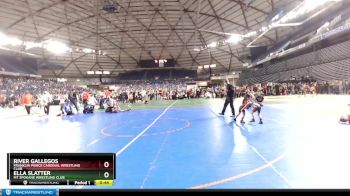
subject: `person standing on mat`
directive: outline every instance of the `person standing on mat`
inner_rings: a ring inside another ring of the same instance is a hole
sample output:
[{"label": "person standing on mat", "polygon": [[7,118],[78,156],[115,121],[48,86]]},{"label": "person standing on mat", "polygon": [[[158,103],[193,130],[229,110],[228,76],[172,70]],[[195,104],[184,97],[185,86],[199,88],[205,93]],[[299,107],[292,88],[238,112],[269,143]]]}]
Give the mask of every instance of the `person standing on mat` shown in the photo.
[{"label": "person standing on mat", "polygon": [[27,90],[23,96],[21,101],[23,105],[24,105],[28,115],[30,115],[30,111],[32,106],[32,100],[33,98],[31,94],[30,94]]},{"label": "person standing on mat", "polygon": [[229,103],[230,105],[231,111],[232,113],[232,117],[235,117],[235,112],[233,104],[234,96],[235,93],[234,86],[228,83],[230,82],[227,80],[225,80],[226,88],[226,99],[224,105],[224,106],[221,113],[218,114],[220,115],[224,115],[225,113],[226,107],[227,107]]},{"label": "person standing on mat", "polygon": [[44,95],[42,97],[44,104],[44,113],[47,115],[49,115],[50,107],[52,100],[53,99],[51,94],[47,91],[45,91]]},{"label": "person standing on mat", "polygon": [[76,92],[74,90],[72,94],[69,94],[68,98],[72,104],[73,104],[76,109],[77,112],[79,112],[78,101],[78,96]]}]

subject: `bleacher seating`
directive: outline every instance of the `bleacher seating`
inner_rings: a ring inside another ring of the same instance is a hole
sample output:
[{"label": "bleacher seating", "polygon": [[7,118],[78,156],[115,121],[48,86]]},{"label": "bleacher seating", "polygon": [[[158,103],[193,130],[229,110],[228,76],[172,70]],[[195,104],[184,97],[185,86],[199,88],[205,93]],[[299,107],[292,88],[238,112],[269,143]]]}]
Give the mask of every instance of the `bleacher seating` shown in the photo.
[{"label": "bleacher seating", "polygon": [[37,74],[37,69],[35,69],[35,62],[31,59],[27,59],[17,58],[13,56],[1,55],[0,56],[0,71],[12,72],[14,73],[33,74]]},{"label": "bleacher seating", "polygon": [[325,48],[322,49],[318,51],[317,50],[320,62],[326,62],[333,61],[339,59],[350,57],[350,49],[349,51],[350,45],[350,40],[339,44],[338,44]]},{"label": "bleacher seating", "polygon": [[280,81],[284,81],[291,77],[295,77],[310,76],[317,80],[325,80],[350,79],[350,40],[327,47],[322,49],[289,59],[288,60],[264,66],[262,69],[255,70],[254,68],[241,73],[239,81],[242,83],[260,83]]},{"label": "bleacher seating", "polygon": [[157,70],[136,71],[129,72],[120,74],[118,77],[119,80],[153,80],[157,77],[159,80],[176,79],[184,79],[187,77],[191,78],[195,78],[198,76],[197,75],[196,71],[188,70],[173,70],[163,69],[165,70],[159,69],[160,70],[155,69]]},{"label": "bleacher seating", "polygon": [[143,78],[144,72],[140,71],[132,71],[134,72],[121,73],[118,77],[118,79],[123,80],[139,80]]}]

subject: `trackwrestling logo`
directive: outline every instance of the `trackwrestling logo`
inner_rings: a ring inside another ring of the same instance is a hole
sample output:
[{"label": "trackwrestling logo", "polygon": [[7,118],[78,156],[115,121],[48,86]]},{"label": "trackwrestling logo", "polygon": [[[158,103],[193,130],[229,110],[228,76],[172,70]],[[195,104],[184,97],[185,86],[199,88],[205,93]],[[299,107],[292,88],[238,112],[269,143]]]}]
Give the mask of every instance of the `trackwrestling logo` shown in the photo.
[{"label": "trackwrestling logo", "polygon": [[58,193],[57,190],[53,189],[3,189],[0,193],[2,193],[0,196],[26,196],[28,195],[33,196],[38,195],[53,196],[57,196],[56,192],[57,193]]}]

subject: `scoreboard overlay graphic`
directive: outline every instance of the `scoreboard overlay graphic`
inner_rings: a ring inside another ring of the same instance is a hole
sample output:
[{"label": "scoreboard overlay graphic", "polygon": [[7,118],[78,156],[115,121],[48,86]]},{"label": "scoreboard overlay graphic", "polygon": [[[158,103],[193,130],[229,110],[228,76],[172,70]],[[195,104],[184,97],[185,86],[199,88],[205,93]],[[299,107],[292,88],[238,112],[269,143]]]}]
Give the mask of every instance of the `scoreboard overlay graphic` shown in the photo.
[{"label": "scoreboard overlay graphic", "polygon": [[7,178],[11,185],[82,185],[86,186],[90,185],[105,186],[112,186],[116,176],[115,163],[115,154],[111,153],[61,153],[57,154],[41,153],[8,153],[7,157],[8,159],[8,170]]}]

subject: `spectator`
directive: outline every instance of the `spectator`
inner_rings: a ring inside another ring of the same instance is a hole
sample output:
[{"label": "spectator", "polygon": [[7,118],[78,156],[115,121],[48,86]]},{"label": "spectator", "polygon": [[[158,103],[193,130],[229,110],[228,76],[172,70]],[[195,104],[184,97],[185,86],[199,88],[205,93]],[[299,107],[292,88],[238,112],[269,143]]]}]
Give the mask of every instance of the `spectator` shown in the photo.
[{"label": "spectator", "polygon": [[24,105],[28,115],[30,115],[30,111],[32,106],[33,97],[27,90],[23,96],[21,101],[22,105]]}]

